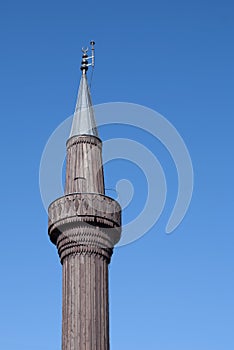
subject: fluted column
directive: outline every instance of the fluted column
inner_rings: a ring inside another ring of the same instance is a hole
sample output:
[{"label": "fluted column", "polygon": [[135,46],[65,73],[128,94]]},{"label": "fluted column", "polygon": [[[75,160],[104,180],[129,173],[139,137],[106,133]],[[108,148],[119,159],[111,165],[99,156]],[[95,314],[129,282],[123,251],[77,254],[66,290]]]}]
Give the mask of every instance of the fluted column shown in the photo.
[{"label": "fluted column", "polygon": [[66,257],[63,262],[63,312],[62,335],[62,350],[109,350],[109,331],[108,274],[108,260],[100,254],[84,253],[79,254]]},{"label": "fluted column", "polygon": [[102,161],[102,142],[98,137],[90,135],[80,135],[71,137],[67,142],[67,152],[66,175],[66,183],[65,194],[81,192],[86,193],[84,192],[104,194],[104,181]]}]

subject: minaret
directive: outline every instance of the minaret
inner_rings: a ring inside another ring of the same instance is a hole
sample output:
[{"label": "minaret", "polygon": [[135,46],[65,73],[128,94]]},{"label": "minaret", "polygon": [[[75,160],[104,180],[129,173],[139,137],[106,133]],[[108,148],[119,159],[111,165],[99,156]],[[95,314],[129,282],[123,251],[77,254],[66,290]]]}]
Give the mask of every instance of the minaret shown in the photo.
[{"label": "minaret", "polygon": [[[62,350],[109,350],[109,316],[108,293],[108,265],[110,261],[114,245],[119,241],[121,232],[121,208],[116,201],[105,195],[102,159],[102,143],[98,136],[94,113],[86,73],[89,65],[94,65],[94,42],[91,42],[92,48],[92,55],[88,58],[87,49],[82,49],[83,53],[81,69],[82,73],[71,132],[66,144],[67,150],[65,195],[51,203],[48,210],[49,216],[48,232],[51,240],[57,247],[62,266]],[[90,58],[93,63],[88,63]]]}]

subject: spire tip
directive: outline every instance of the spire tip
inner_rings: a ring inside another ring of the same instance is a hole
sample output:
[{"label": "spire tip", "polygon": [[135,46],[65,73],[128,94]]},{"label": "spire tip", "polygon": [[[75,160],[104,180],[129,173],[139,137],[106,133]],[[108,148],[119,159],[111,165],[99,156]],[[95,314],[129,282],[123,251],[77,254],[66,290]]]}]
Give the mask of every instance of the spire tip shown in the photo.
[{"label": "spire tip", "polygon": [[[87,74],[86,73],[88,69],[88,66],[90,66],[94,67],[94,47],[95,43],[94,41],[90,41],[91,49],[92,53],[91,56],[88,56],[87,52],[89,51],[88,47],[84,48],[83,46],[82,50],[83,54],[82,56],[81,69],[83,74]],[[91,63],[88,62],[89,59],[91,59]]]}]

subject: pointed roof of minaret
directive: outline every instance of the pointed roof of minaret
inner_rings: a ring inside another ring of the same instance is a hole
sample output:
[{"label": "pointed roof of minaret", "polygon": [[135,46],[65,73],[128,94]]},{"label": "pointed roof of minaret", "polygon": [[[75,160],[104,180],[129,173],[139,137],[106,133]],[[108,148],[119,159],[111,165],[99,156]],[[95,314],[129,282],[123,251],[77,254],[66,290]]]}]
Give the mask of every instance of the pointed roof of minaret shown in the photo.
[{"label": "pointed roof of minaret", "polygon": [[[88,69],[88,60],[87,50],[82,49],[83,53],[82,60],[82,64],[81,68],[82,72],[78,94],[75,111],[73,118],[72,126],[70,136],[71,137],[79,135],[92,135],[98,137],[98,133],[95,118],[91,97],[89,86],[87,80],[86,72]],[[93,56],[93,51],[92,54]]]}]

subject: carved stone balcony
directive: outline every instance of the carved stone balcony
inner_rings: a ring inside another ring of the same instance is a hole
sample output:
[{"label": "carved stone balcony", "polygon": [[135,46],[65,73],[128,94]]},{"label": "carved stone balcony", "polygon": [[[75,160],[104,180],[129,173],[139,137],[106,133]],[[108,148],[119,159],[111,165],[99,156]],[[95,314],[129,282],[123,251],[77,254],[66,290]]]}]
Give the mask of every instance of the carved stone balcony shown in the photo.
[{"label": "carved stone balcony", "polygon": [[[62,240],[62,237],[72,237],[73,244],[80,245],[94,245],[98,242],[105,247],[112,248],[117,243],[120,238],[121,228],[121,207],[116,201],[109,197],[100,194],[92,193],[74,193],[62,197],[51,203],[48,210],[49,218],[48,231],[51,241],[58,246],[58,242]],[[98,227],[101,234],[94,233],[94,231]]]}]

